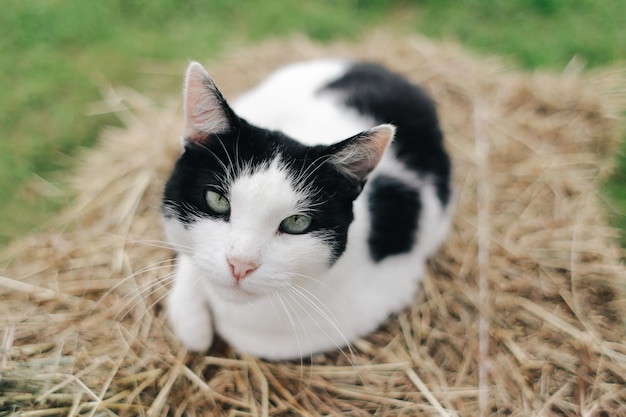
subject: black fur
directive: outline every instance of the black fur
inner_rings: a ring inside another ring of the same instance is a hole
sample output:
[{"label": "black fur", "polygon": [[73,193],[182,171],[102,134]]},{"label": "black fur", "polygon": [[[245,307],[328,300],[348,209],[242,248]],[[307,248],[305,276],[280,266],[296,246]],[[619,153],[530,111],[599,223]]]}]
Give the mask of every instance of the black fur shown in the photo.
[{"label": "black fur", "polygon": [[407,252],[411,250],[414,244],[421,206],[421,200],[418,192],[392,177],[382,175],[373,179],[371,183],[371,193],[369,197],[369,205],[372,218],[371,232],[368,241],[371,256],[374,261],[379,262],[388,256]]},{"label": "black fur", "polygon": [[[435,106],[425,92],[402,77],[377,64],[367,63],[356,63],[343,76],[327,85],[321,92],[328,90],[341,91],[345,98],[345,104],[379,123],[390,123],[395,125],[397,129],[391,148],[397,158],[409,169],[435,182],[438,197],[444,207],[448,204],[451,194],[450,184],[451,164],[443,144],[443,136],[439,126]],[[418,222],[421,205],[419,195],[399,182],[388,178],[379,178],[373,186],[374,193],[370,199],[370,210],[372,217],[372,228],[369,244],[372,257],[376,262],[388,256],[405,252],[411,249]]]},{"label": "black fur", "polygon": [[422,174],[433,174],[433,178],[437,180],[437,194],[443,205],[448,203],[450,196],[450,180],[451,164],[443,144],[443,136],[439,126],[434,103],[422,89],[410,83],[404,78],[379,65],[371,63],[356,63],[343,76],[326,86],[324,90],[340,90],[344,95],[346,105],[373,119],[378,123],[390,123],[395,125],[397,129],[392,148],[398,158],[410,169]]}]

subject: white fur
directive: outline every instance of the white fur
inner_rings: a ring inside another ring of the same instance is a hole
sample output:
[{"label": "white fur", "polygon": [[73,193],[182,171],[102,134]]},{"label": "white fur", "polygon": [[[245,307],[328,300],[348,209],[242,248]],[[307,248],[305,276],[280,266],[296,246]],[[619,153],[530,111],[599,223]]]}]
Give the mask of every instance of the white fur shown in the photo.
[{"label": "white fur", "polygon": [[[318,89],[341,76],[346,70],[348,64],[342,61],[323,60],[310,62],[292,64],[278,70],[267,78],[262,84],[237,98],[232,104],[236,113],[251,123],[264,128],[280,130],[308,145],[323,144],[331,144],[359,133],[374,126],[375,122],[364,118],[354,110],[347,108],[341,104],[341,97],[330,91],[318,93]],[[275,103],[282,103],[279,108]]]},{"label": "white fur", "polygon": [[[228,191],[231,210],[230,222],[209,219],[195,221],[187,231],[175,220],[166,220],[166,231],[171,243],[190,249],[179,255],[175,281],[168,302],[169,320],[181,342],[192,350],[205,351],[212,342],[212,322],[217,332],[238,351],[271,359],[287,359],[303,357],[316,352],[345,347],[352,341],[373,331],[390,315],[412,303],[428,259],[444,240],[451,214],[439,204],[434,186],[430,181],[404,168],[387,152],[369,178],[381,174],[390,175],[420,191],[422,209],[416,246],[409,253],[388,257],[376,264],[370,259],[367,239],[369,234],[368,183],[354,205],[355,219],[350,227],[347,248],[335,264],[328,270],[331,252],[323,237],[309,234],[291,235],[276,232],[282,219],[299,212],[304,193],[293,189],[279,158],[256,172],[249,172],[235,180]],[[338,61],[321,61],[289,66],[276,73],[257,88],[247,93],[234,103],[233,110],[250,122],[267,128],[284,130],[287,134],[311,144],[320,139],[333,143],[372,127],[374,123],[345,108],[332,93],[316,94],[316,89],[345,72],[346,64]],[[235,256],[260,266],[242,281],[236,281],[232,277],[227,260],[228,256]],[[285,103],[279,109],[275,103]]]}]

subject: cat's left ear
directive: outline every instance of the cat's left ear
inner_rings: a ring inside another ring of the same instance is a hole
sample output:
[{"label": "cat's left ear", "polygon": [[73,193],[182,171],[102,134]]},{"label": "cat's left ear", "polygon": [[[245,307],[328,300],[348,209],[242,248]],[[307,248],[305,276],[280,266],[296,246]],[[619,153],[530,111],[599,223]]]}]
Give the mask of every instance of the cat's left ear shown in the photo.
[{"label": "cat's left ear", "polygon": [[370,129],[330,147],[332,153],[329,162],[336,166],[345,176],[360,185],[364,182],[372,170],[377,166],[395,134],[396,129],[395,126],[388,124],[383,124]]},{"label": "cat's left ear", "polygon": [[184,92],[184,120],[183,141],[203,142],[211,135],[229,132],[232,128],[231,119],[233,114],[221,93],[202,65],[196,62],[192,62],[187,69]]}]

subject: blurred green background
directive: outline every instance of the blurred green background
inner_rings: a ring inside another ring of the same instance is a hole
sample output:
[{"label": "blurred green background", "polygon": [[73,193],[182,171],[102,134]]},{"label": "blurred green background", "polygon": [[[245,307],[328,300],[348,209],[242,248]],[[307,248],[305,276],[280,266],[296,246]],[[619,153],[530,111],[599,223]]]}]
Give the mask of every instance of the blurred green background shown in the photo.
[{"label": "blurred green background", "polygon": [[[574,56],[585,63],[587,69],[618,64],[626,67],[626,0],[292,0],[188,0],[118,0],[96,1],[68,0],[2,0],[0,15],[0,246],[25,233],[45,227],[47,220],[67,202],[62,179],[65,172],[74,165],[78,148],[92,145],[104,125],[120,124],[114,115],[89,115],[89,104],[100,100],[107,85],[127,85],[156,100],[179,93],[185,63],[191,59],[205,60],[241,43],[300,33],[324,42],[340,38],[356,39],[374,27],[384,27],[396,33],[419,33],[435,39],[453,40],[478,53],[503,55],[527,71],[538,69],[560,72]],[[616,210],[626,214],[626,159],[621,154],[618,172],[605,189]],[[180,63],[180,73],[153,73],[145,69],[158,62]],[[616,222],[626,231],[626,217],[615,215]]]}]

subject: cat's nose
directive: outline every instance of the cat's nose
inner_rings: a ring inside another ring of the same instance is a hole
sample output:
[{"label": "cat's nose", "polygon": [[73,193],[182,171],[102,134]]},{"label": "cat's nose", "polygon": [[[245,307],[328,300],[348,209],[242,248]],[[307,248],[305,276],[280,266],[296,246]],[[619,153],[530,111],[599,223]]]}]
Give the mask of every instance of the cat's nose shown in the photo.
[{"label": "cat's nose", "polygon": [[238,282],[246,277],[251,273],[259,267],[255,262],[247,260],[243,260],[233,257],[228,257],[227,259],[233,276],[236,280]]}]

